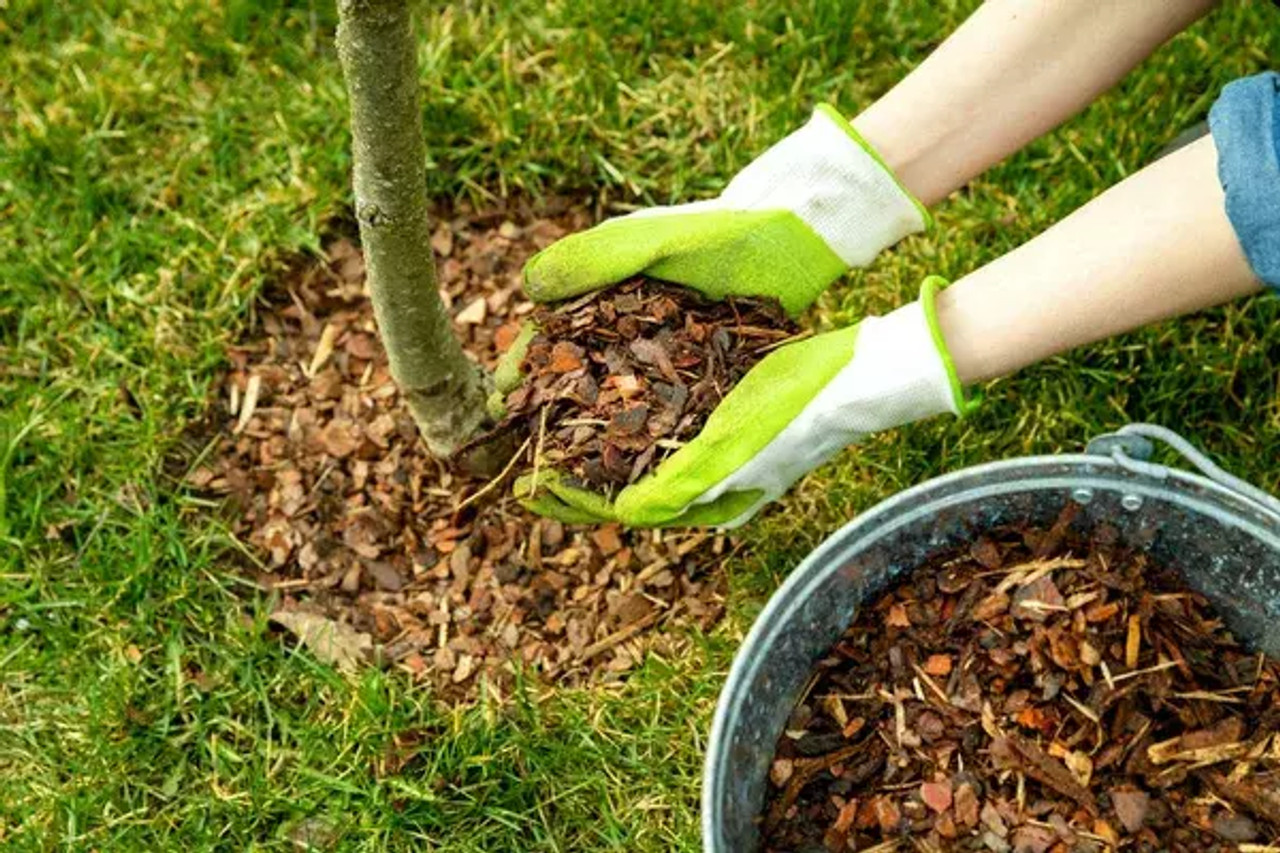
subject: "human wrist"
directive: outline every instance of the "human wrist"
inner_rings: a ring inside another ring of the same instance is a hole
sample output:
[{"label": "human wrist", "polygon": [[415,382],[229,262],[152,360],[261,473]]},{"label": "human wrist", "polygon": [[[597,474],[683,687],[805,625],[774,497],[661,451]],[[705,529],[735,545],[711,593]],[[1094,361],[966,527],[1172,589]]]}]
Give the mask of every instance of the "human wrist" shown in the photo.
[{"label": "human wrist", "polygon": [[934,147],[930,135],[920,133],[916,123],[896,114],[890,105],[881,101],[873,104],[849,121],[849,125],[868,145],[908,192],[928,208],[945,198],[947,191],[929,171],[930,158],[929,153]]},{"label": "human wrist", "polygon": [[882,153],[877,145],[869,139],[851,122],[831,104],[821,103],[815,108],[815,113],[825,116],[849,137],[890,178],[904,197],[914,206],[920,217],[925,229],[932,229],[934,222],[927,206],[909,186],[903,181],[894,165]]},{"label": "human wrist", "polygon": [[927,209],[905,188],[870,145],[865,141],[833,107],[819,105],[808,122],[755,159],[732,180],[714,204],[723,208],[740,211],[783,210],[795,215],[848,269],[868,266],[879,253],[909,235],[925,230],[931,221]]},{"label": "human wrist", "polygon": [[1026,351],[1032,347],[1019,325],[1026,325],[1025,318],[1015,317],[1016,310],[1010,308],[1008,294],[996,270],[983,268],[962,278],[936,295],[934,308],[937,327],[951,359],[957,378],[966,386],[1002,377],[1014,372],[1027,362]]}]

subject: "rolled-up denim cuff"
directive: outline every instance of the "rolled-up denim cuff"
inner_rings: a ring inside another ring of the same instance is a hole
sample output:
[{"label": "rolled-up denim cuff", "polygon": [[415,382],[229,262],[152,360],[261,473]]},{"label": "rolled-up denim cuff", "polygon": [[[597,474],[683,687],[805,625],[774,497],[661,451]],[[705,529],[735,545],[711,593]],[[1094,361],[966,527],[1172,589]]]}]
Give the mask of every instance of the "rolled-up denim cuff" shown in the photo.
[{"label": "rolled-up denim cuff", "polygon": [[1280,73],[1268,72],[1234,81],[1226,86],[1210,111],[1209,124],[1217,151],[1219,176],[1226,195],[1226,212],[1253,271],[1264,283],[1280,291]]}]

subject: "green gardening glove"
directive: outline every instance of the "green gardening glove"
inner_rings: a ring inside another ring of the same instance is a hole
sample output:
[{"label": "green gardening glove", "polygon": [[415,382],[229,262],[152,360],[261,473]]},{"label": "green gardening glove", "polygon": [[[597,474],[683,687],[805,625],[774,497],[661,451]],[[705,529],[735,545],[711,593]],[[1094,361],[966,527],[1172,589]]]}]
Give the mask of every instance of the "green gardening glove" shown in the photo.
[{"label": "green gardening glove", "polygon": [[699,434],[645,477],[620,491],[614,503],[575,485],[560,472],[542,471],[520,477],[515,486],[516,498],[533,511],[571,523],[620,522],[627,526],[710,525],[735,528],[782,494],[800,477],[864,435],[946,412],[962,415],[969,407],[939,331],[934,310],[934,293],[943,281],[935,277],[924,282],[920,300],[881,318],[868,318],[858,325],[780,347],[748,372],[716,408]]},{"label": "green gardening glove", "polygon": [[899,182],[875,152],[834,108],[821,104],[807,124],[778,143],[740,172],[717,198],[681,205],[640,210],[559,241],[533,257],[525,268],[525,290],[535,302],[561,301],[641,274],[691,287],[716,300],[730,295],[775,297],[793,316],[812,303],[826,287],[850,268],[868,265],[879,252],[909,234],[923,230],[931,220],[926,210]]}]

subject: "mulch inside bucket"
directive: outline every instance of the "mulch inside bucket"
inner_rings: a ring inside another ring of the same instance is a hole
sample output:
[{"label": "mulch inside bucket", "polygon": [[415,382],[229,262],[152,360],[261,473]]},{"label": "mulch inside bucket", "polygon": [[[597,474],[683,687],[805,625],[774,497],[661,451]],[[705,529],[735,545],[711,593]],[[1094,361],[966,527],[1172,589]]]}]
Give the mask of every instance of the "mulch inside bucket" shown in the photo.
[{"label": "mulch inside bucket", "polygon": [[1280,664],[1238,646],[1203,598],[1143,553],[1123,548],[1105,527],[1086,540],[1071,527],[1073,506],[1049,529],[1009,528],[982,537],[966,551],[932,561],[861,613],[820,664],[776,747],[763,823],[767,851],[976,850],[1057,853],[1086,850],[1269,850],[1280,841]]}]

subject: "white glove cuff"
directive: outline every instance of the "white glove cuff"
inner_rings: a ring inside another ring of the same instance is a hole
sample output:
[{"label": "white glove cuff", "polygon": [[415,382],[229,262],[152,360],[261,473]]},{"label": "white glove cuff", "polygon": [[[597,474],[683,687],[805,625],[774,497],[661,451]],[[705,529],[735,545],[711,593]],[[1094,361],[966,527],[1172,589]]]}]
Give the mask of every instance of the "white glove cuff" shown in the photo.
[{"label": "white glove cuff", "polygon": [[801,412],[751,460],[694,501],[699,504],[709,502],[730,491],[761,490],[760,499],[737,518],[724,525],[728,529],[744,523],[765,504],[778,498],[799,478],[863,436],[947,412],[959,415],[967,408],[960,387],[930,320],[934,283],[926,282],[921,299],[880,318],[870,317],[862,322],[855,341],[852,358]]},{"label": "white glove cuff", "polygon": [[825,104],[818,107],[806,125],[780,141],[740,172],[716,201],[716,207],[740,210],[789,209],[808,225],[850,267],[866,267],[878,253],[908,235],[924,230],[931,220],[925,208],[900,183],[869,146],[837,111]]}]

